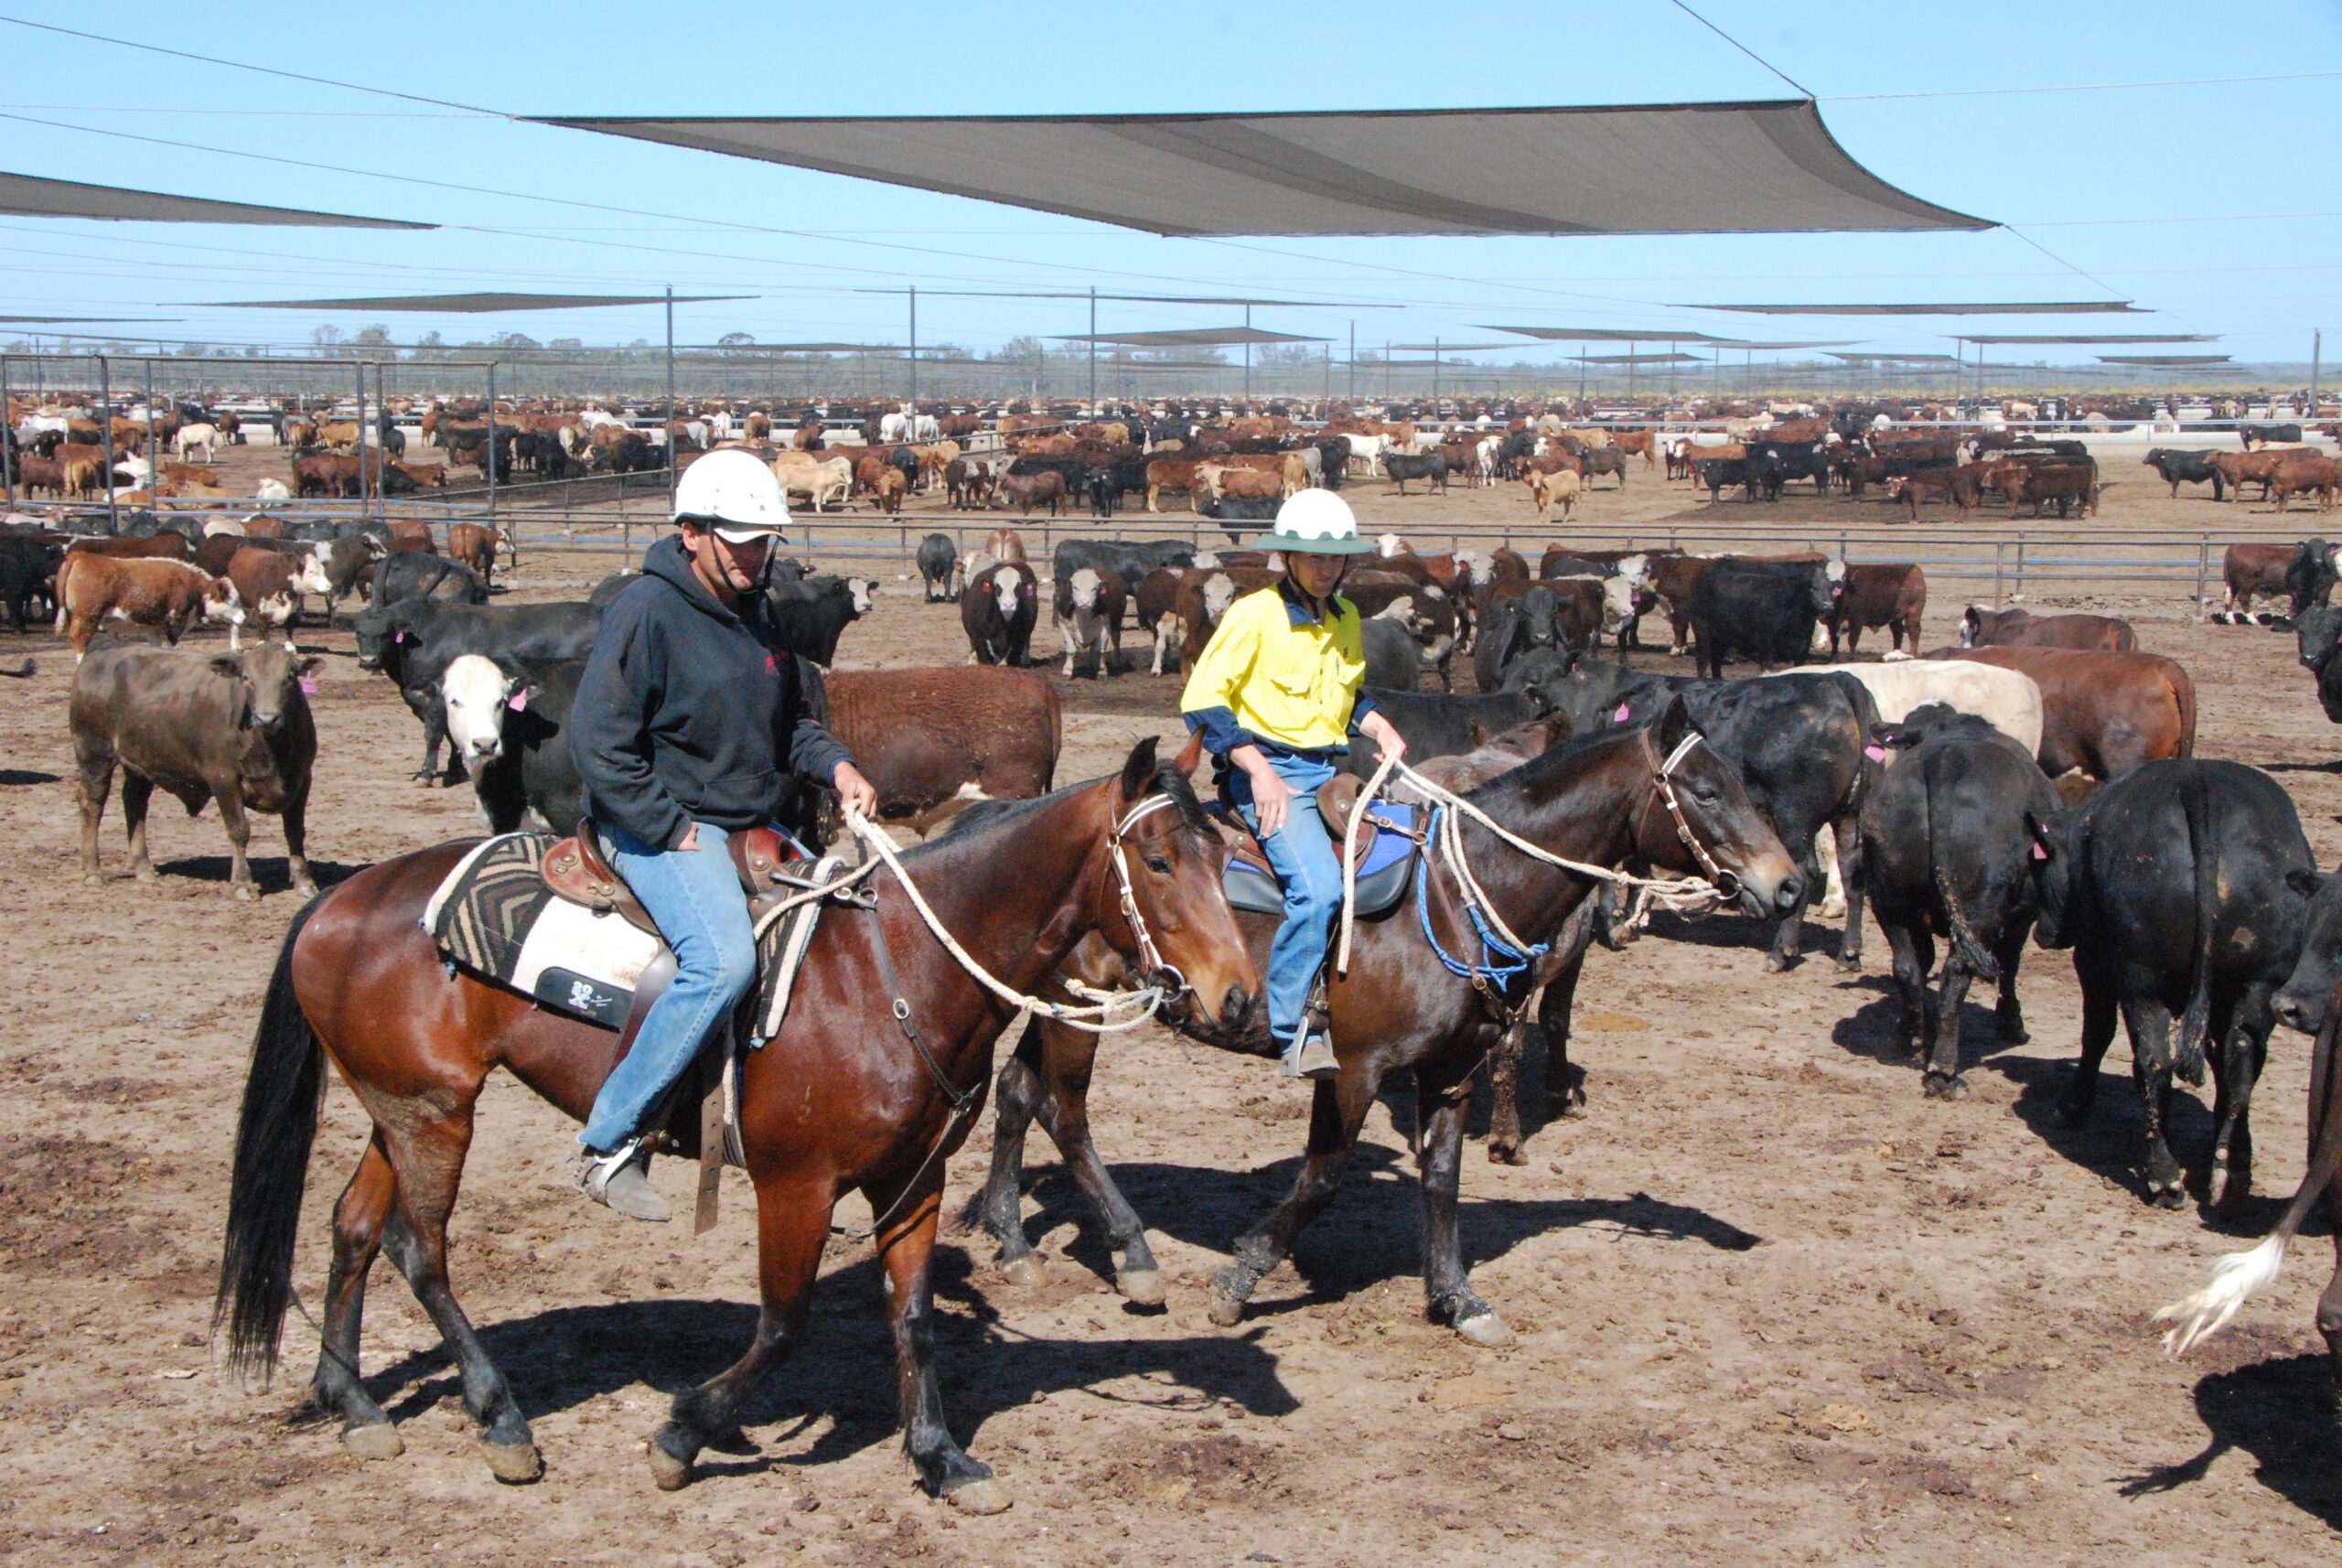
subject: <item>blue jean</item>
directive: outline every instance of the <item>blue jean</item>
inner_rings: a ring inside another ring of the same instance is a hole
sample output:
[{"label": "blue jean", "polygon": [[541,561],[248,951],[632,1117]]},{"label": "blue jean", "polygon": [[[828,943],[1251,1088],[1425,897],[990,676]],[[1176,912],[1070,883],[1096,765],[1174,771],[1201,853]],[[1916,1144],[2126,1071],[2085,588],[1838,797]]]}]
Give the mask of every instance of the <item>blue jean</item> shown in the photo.
[{"label": "blue jean", "polygon": [[755,978],[755,938],[724,830],[698,822],[696,851],[655,849],[613,825],[602,827],[611,864],[655,922],[677,959],[677,972],[646,1015],[628,1055],[604,1083],[579,1141],[600,1153],[610,1153],[644,1129],[640,1123],[690,1064],[710,1030],[735,1006]]},{"label": "blue jean", "polygon": [[[1272,768],[1292,792],[1284,827],[1262,840],[1265,854],[1283,887],[1285,915],[1270,948],[1267,989],[1271,1031],[1274,1038],[1289,1047],[1305,1023],[1305,1009],[1314,980],[1325,962],[1343,894],[1339,855],[1316,809],[1315,791],[1337,775],[1331,763],[1315,758],[1269,754]],[[1248,825],[1259,829],[1250,776],[1238,770],[1228,780],[1229,792]]]}]

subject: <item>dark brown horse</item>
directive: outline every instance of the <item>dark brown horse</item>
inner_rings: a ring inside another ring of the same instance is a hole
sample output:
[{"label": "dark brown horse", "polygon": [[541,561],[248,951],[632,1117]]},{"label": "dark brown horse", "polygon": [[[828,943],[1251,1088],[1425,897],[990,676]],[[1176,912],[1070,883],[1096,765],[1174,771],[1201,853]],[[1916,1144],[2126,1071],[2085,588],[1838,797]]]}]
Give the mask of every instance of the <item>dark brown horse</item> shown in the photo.
[{"label": "dark brown horse", "polygon": [[[355,1454],[390,1458],[402,1441],[357,1375],[364,1279],[378,1250],[386,1249],[457,1356],[489,1466],[503,1480],[532,1480],[542,1468],[527,1420],[449,1288],[446,1236],[483,1081],[500,1065],[573,1117],[584,1118],[612,1063],[614,1033],[535,1007],[528,998],[450,971],[418,922],[426,900],[468,847],[457,843],[372,865],[306,907],[289,932],[263,1006],[239,1130],[219,1305],[233,1365],[265,1369],[275,1357],[326,1060],[329,1058],[374,1120],[373,1136],[338,1206],[314,1395]],[[761,1315],[752,1345],[732,1368],[678,1396],[650,1449],[653,1477],[667,1489],[684,1485],[701,1448],[735,1433],[742,1402],[799,1344],[835,1202],[859,1188],[880,1219],[876,1241],[888,1278],[907,1451],[924,1485],[972,1512],[1006,1508],[1007,1493],[947,1432],[933,1363],[929,1268],[947,1155],[973,1115],[952,1115],[951,1096],[982,1090],[996,1036],[1018,1012],[982,988],[941,946],[884,870],[871,880],[876,909],[828,911],[807,953],[783,1033],[745,1059],[740,1126],[758,1213]],[[1145,946],[1122,906],[1117,858],[1128,868],[1138,919],[1166,963],[1185,976],[1200,1023],[1240,1029],[1259,982],[1219,886],[1227,853],[1181,772],[1157,766],[1152,738],[1134,748],[1120,775],[999,811],[983,827],[908,851],[903,859],[940,920],[977,961],[1015,991],[1032,993],[1088,934],[1126,955]],[[930,1071],[908,1037],[914,1030],[933,1058]],[[888,979],[874,930],[901,983]]]},{"label": "dark brown horse", "polygon": [[[1225,1326],[1240,1320],[1248,1297],[1335,1193],[1369,1107],[1391,1072],[1413,1069],[1417,1097],[1416,1137],[1422,1178],[1423,1273],[1431,1316],[1478,1344],[1500,1344],[1510,1337],[1499,1314],[1470,1286],[1456,1222],[1460,1155],[1471,1082],[1509,1015],[1526,1004],[1534,971],[1488,984],[1502,1004],[1444,964],[1423,938],[1425,913],[1445,952],[1477,961],[1481,950],[1447,875],[1434,869],[1401,909],[1380,922],[1358,924],[1349,971],[1329,989],[1338,1077],[1316,1083],[1305,1165],[1286,1199],[1234,1241],[1235,1262],[1212,1278],[1210,1316]],[[1660,763],[1694,734],[1679,699],[1650,729],[1615,733],[1552,751],[1470,791],[1466,798],[1511,832],[1556,855],[1606,867],[1638,855],[1660,867],[1688,872],[1695,860],[1664,803]],[[976,1212],[1002,1243],[1001,1261],[1013,1278],[1036,1276],[1019,1211],[1022,1139],[1037,1112],[1107,1224],[1121,1287],[1136,1300],[1160,1299],[1160,1277],[1141,1222],[1106,1173],[1090,1136],[1085,1097],[1097,1041],[1046,1024],[1027,1030],[1000,1077],[994,1165]],[[1797,902],[1798,868],[1743,789],[1736,770],[1703,744],[1681,752],[1671,776],[1686,830],[1740,884],[1739,905],[1752,917],[1770,919]],[[1552,943],[1585,902],[1595,878],[1535,861],[1467,822],[1466,859],[1508,928],[1531,944]],[[1262,1019],[1240,1033],[1190,1026],[1187,1033],[1229,1049],[1272,1055]],[[1262,966],[1278,919],[1239,912],[1236,918]],[[1094,946],[1078,954],[1111,970]]]}]

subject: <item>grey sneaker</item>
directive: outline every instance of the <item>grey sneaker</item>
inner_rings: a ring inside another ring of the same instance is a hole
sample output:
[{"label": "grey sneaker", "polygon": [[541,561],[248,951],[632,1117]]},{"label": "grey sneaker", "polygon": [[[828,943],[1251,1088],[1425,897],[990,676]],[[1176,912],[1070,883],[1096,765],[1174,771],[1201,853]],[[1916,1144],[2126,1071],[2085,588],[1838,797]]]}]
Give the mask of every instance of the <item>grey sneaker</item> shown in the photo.
[{"label": "grey sneaker", "polygon": [[1313,1032],[1305,1036],[1296,1047],[1288,1050],[1282,1059],[1281,1069],[1284,1077],[1297,1079],[1330,1079],[1338,1076],[1339,1063],[1325,1034]]},{"label": "grey sneaker", "polygon": [[617,1151],[606,1155],[581,1146],[569,1163],[570,1173],[579,1187],[591,1199],[630,1219],[664,1223],[672,1218],[670,1208],[647,1180],[649,1152],[641,1138],[628,1139]]}]

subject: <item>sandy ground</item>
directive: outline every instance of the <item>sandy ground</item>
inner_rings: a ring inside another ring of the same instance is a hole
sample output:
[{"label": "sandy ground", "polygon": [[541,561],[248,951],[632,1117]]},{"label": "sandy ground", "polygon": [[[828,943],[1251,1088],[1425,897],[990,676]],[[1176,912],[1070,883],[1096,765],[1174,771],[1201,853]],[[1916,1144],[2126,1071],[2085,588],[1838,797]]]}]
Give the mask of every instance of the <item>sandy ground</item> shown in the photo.
[{"label": "sandy ground", "polygon": [[[204,1340],[233,1122],[252,1021],[292,899],[273,821],[255,833],[265,900],[232,904],[217,820],[156,815],[156,886],[131,884],[111,816],[102,887],[81,883],[65,713],[70,654],[35,635],[41,673],[0,692],[0,893],[16,981],[0,1002],[0,1552],[12,1563],[334,1562],[1133,1565],[1267,1563],[2332,1563],[2342,1517],[2333,1403],[2311,1317],[2323,1243],[2206,1352],[2166,1361],[2144,1319],[2272,1217],[2301,1173],[2304,1044],[2281,1035],[2260,1098],[2261,1192],[2235,1229],[2139,1200],[2140,1122],[2119,1044],[2094,1127],[2062,1131],[2049,1111],[2072,1068],[2079,997],[2062,954],[2030,954],[2023,983],[2035,1040],[1973,1063],[1967,1102],[1929,1104],[1895,1048],[1882,939],[1857,978],[1816,961],[1776,977],[1737,921],[1676,927],[1588,966],[1576,1054],[1590,1072],[1587,1115],[1539,1129],[1518,1169],[1467,1154],[1463,1226],[1477,1283],[1520,1332],[1511,1348],[1480,1351],[1423,1322],[1405,1111],[1373,1112],[1347,1188],[1233,1331],[1208,1323],[1201,1286],[1236,1231],[1285,1187],[1303,1141],[1306,1093],[1269,1069],[1145,1032],[1107,1048],[1093,1099],[1100,1144],[1150,1223],[1172,1286],[1166,1309],[1142,1312],[1112,1294],[1079,1199],[1037,1137],[1026,1222],[1048,1260],[1042,1285],[1009,1286],[979,1237],[945,1247],[939,1266],[943,1367],[954,1428],[1019,1498],[1004,1516],[963,1520],[913,1490],[896,1451],[892,1360],[867,1251],[835,1244],[810,1348],[749,1408],[747,1450],[707,1455],[704,1481],[679,1496],[652,1490],[640,1453],[671,1391],[731,1361],[753,1322],[753,1243],[746,1183],[727,1176],[725,1219],[709,1237],[628,1224],[585,1205],[558,1176],[570,1129],[514,1082],[491,1083],[454,1230],[456,1285],[521,1394],[549,1466],[538,1486],[501,1487],[479,1462],[438,1337],[390,1270],[377,1270],[363,1367],[408,1444],[397,1462],[363,1464],[296,1413],[315,1337],[296,1317],[275,1388],[243,1390],[215,1370]],[[2269,768],[2293,794],[2322,862],[2342,857],[2337,742],[2284,635],[2183,623],[2178,598],[2134,599],[2095,596],[2136,616],[2144,645],[2183,659],[2200,683],[2200,752]],[[410,784],[418,729],[385,683],[355,669],[348,633],[310,628],[300,641],[328,650],[312,845],[322,877],[474,830],[468,795]],[[1103,772],[1139,734],[1171,731],[1175,678],[1073,682],[1063,779]],[[956,661],[957,617],[890,579],[876,617],[848,631],[842,664]],[[328,1092],[296,1277],[312,1302],[323,1280],[325,1215],[365,1134],[354,1101]],[[2289,538],[2311,528],[2133,489],[2112,492],[2101,527],[2180,523]],[[1537,540],[1520,493],[1402,502],[1377,485],[1353,494],[1373,524],[1506,520]],[[1577,540],[1703,510],[1638,473],[1625,498],[1597,492]],[[513,585],[521,597],[574,596],[610,562],[530,553]],[[987,1130],[952,1165],[954,1205],[983,1172]],[[2200,1159],[2208,1117],[2183,1090],[2182,1153]],[[1961,590],[1944,585],[1930,619],[1941,642]],[[663,1161],[657,1178],[680,1203],[691,1173]],[[1851,506],[1789,501],[1824,522]]]}]

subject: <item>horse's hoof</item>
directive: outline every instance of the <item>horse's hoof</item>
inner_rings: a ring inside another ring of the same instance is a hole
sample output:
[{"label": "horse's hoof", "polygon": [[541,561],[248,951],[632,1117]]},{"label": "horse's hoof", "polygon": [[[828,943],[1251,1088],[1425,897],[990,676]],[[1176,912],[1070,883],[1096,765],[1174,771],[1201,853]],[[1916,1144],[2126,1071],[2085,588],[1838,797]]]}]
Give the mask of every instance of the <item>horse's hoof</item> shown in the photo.
[{"label": "horse's hoof", "polygon": [[2152,1186],[2149,1190],[2148,1198],[2151,1205],[2159,1208],[2175,1210],[2183,1207],[2185,1200],[2184,1189],[2179,1183],[2175,1182],[2170,1184]]},{"label": "horse's hoof", "polygon": [[346,1427],[339,1438],[346,1451],[354,1456],[368,1461],[390,1460],[400,1456],[403,1450],[403,1442],[394,1425],[386,1421]]},{"label": "horse's hoof", "polygon": [[1518,1143],[1499,1143],[1492,1138],[1487,1151],[1489,1163],[1517,1166],[1527,1164],[1525,1155]]},{"label": "horse's hoof", "polygon": [[1044,1271],[1037,1257],[1030,1252],[1000,1262],[1000,1273],[1008,1283],[1021,1287],[1031,1288],[1043,1283]]},{"label": "horse's hoof", "polygon": [[689,1485],[693,1477],[692,1462],[669,1454],[655,1438],[647,1444],[646,1452],[654,1483],[662,1491],[678,1491]]},{"label": "horse's hoof", "polygon": [[1134,1305],[1144,1306],[1161,1305],[1166,1298],[1166,1280],[1158,1268],[1117,1271],[1116,1285],[1120,1294]]},{"label": "horse's hoof", "polygon": [[972,1480],[944,1492],[942,1498],[957,1511],[974,1516],[988,1516],[1002,1513],[1014,1505],[1013,1494],[1001,1483],[991,1477]]},{"label": "horse's hoof", "polygon": [[231,893],[233,898],[241,902],[257,902],[261,896],[256,886],[251,884],[239,884],[231,886]]},{"label": "horse's hoof", "polygon": [[540,1480],[544,1471],[538,1447],[532,1442],[505,1444],[483,1441],[480,1444],[481,1453],[489,1469],[498,1480],[510,1484],[524,1484]]},{"label": "horse's hoof", "polygon": [[1792,960],[1777,953],[1768,953],[1762,967],[1765,973],[1781,973],[1791,966]]},{"label": "horse's hoof", "polygon": [[1462,1319],[1454,1325],[1455,1333],[1468,1342],[1483,1348],[1499,1348],[1512,1343],[1515,1337],[1498,1313],[1491,1309]]},{"label": "horse's hoof", "polygon": [[85,874],[83,879],[86,885],[92,886],[103,886],[105,879],[102,875],[95,873]]},{"label": "horse's hoof", "polygon": [[1964,1079],[1958,1076],[1944,1076],[1931,1073],[1927,1076],[1924,1088],[1925,1096],[1929,1099],[1947,1101],[1963,1100],[1969,1096],[1970,1090]]},{"label": "horse's hoof", "polygon": [[1233,1327],[1241,1321],[1246,1305],[1245,1299],[1234,1291],[1225,1277],[1226,1271],[1213,1274],[1209,1292],[1208,1316],[1214,1325],[1223,1327]]},{"label": "horse's hoof", "polygon": [[1859,973],[1862,969],[1861,956],[1857,955],[1841,956],[1835,961],[1834,967],[1838,973]]}]

